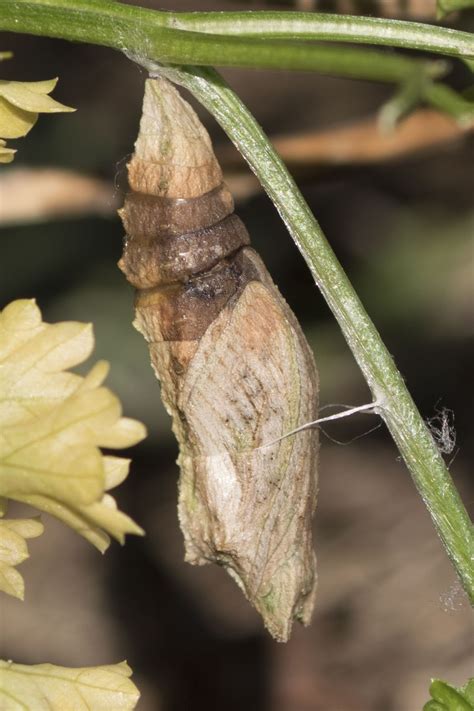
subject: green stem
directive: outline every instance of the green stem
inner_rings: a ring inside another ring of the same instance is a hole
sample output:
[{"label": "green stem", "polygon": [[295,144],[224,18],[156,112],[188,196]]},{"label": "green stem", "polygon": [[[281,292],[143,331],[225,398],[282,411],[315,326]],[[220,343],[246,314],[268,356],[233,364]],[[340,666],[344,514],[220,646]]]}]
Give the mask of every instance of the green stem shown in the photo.
[{"label": "green stem", "polygon": [[458,117],[461,123],[469,124],[472,120],[474,103],[468,101],[458,94],[445,84],[429,82],[426,86],[424,92],[424,99],[435,108],[446,112]]},{"label": "green stem", "polygon": [[400,83],[424,66],[430,75],[438,75],[445,70],[444,64],[410,59],[406,57],[381,53],[376,51],[305,44],[275,40],[217,35],[164,27],[164,20],[170,20],[170,15],[106,0],[95,0],[87,2],[75,2],[73,8],[68,0],[3,0],[0,11],[0,29],[105,45],[138,57],[143,56],[165,64],[179,64],[210,65],[315,71],[353,78]]},{"label": "green stem", "polygon": [[474,58],[474,38],[470,33],[421,23],[387,19],[320,13],[277,11],[255,11],[251,12],[219,12],[171,13],[167,25],[180,29],[234,36],[239,35],[249,37],[317,40],[372,44],[407,48],[433,52],[455,57]]},{"label": "green stem", "polygon": [[411,473],[416,486],[431,515],[435,526],[470,598],[474,604],[474,545],[473,528],[459,495],[435,443],[416,407],[391,357],[294,181],[253,116],[218,74],[214,70],[196,67],[183,69],[158,67],[144,63],[153,72],[160,73],[186,88],[210,111],[245,158],[271,198],[304,257],[320,289],[332,310],[377,403],[376,410],[385,421],[390,432]]},{"label": "green stem", "polygon": [[[108,0],[28,0],[2,0],[0,7],[0,29],[99,44],[120,50],[133,57],[153,60],[161,64],[176,64],[211,65],[312,71],[339,76],[403,84],[416,75],[424,75],[427,79],[422,99],[454,115],[461,121],[472,118],[472,104],[450,90],[436,92],[442,85],[434,84],[432,80],[447,69],[443,61],[431,62],[373,50],[318,45],[272,38],[282,36],[280,13],[270,13],[271,24],[264,21],[267,16],[257,13],[259,19],[248,23],[252,35],[260,25],[268,30],[260,37],[199,32],[176,28],[194,23],[202,16],[209,18],[207,13],[197,13],[184,15],[159,12]],[[463,33],[456,34],[456,42],[448,33],[443,44],[435,31],[432,41],[422,46],[467,55],[473,51]],[[224,23],[225,17],[232,14],[218,13],[217,27],[229,32],[229,25]],[[314,31],[298,34],[295,25],[289,32],[290,37],[315,37]],[[296,13],[307,22],[312,14]],[[203,19],[203,26],[208,28],[210,19]],[[256,13],[248,13],[245,17],[252,20]],[[426,25],[425,32],[431,33],[430,27]],[[408,39],[403,46],[411,46]]]},{"label": "green stem", "polygon": [[[86,31],[95,30],[98,36],[103,35],[105,30],[110,38],[110,28],[105,26],[108,18],[119,24],[118,33],[124,21],[132,29],[131,23],[145,31],[145,35],[164,28],[235,37],[239,36],[266,39],[298,39],[346,42],[402,47],[470,59],[474,58],[474,39],[470,33],[437,26],[405,21],[342,15],[296,12],[205,12],[179,13],[150,10],[109,0],[9,0],[2,0],[2,13],[7,17],[13,10],[15,25],[3,28],[15,31],[28,32],[23,23],[28,22],[28,13],[39,10],[35,17],[39,24],[34,32],[41,35],[48,24],[57,29],[65,21],[75,23],[74,14],[84,29],[89,16],[92,26]],[[83,39],[79,36],[67,36],[62,33],[58,35],[67,39]],[[65,11],[68,16],[61,16],[61,11]],[[67,32],[67,27],[61,31]]]}]

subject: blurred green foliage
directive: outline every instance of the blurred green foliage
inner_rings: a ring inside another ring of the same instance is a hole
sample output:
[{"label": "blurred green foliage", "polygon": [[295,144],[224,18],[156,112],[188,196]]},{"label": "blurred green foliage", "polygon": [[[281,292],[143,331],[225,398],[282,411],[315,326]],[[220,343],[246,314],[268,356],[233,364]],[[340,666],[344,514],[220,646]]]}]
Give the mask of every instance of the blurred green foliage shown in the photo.
[{"label": "blurred green foliage", "polygon": [[423,711],[473,711],[474,707],[474,677],[464,687],[457,689],[446,682],[439,680],[433,680],[430,686],[430,693],[433,698],[424,705]]}]

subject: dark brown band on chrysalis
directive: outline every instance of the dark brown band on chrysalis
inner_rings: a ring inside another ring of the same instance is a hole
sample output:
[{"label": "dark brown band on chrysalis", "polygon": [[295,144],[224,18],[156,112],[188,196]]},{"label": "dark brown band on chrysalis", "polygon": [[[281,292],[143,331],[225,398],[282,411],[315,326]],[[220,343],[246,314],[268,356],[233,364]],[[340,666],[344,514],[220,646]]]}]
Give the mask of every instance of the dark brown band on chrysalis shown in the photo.
[{"label": "dark brown band on chrysalis", "polygon": [[136,298],[136,306],[140,311],[142,321],[147,323],[146,331],[155,335],[160,334],[163,341],[186,341],[199,340],[224,307],[232,300],[238,298],[248,283],[260,279],[260,275],[252,258],[253,249],[248,247],[240,250],[228,258],[224,258],[211,270],[193,277],[184,283],[178,283],[138,292]]},{"label": "dark brown band on chrysalis", "polygon": [[197,341],[229,301],[241,293],[248,282],[257,279],[259,275],[250,256],[253,250],[249,249],[250,238],[242,221],[233,212],[233,199],[224,184],[196,199],[174,199],[131,193],[127,196],[124,207],[120,212],[127,234],[122,258],[119,265],[130,283],[138,289],[136,304],[142,320],[149,323],[145,331],[153,334],[157,341]]},{"label": "dark brown band on chrysalis", "polygon": [[215,189],[199,197],[186,199],[161,197],[135,192],[127,194],[121,214],[127,234],[145,239],[154,240],[157,235],[164,236],[172,236],[191,232],[211,226],[221,221],[233,212],[234,206],[233,198],[227,187],[223,183]]},{"label": "dark brown band on chrysalis", "polygon": [[128,281],[140,290],[185,281],[194,275],[211,269],[221,260],[250,242],[248,233],[240,218],[233,214],[213,226],[185,234],[173,236],[157,234],[153,241],[141,240],[134,235],[129,236],[125,244],[122,259],[119,265],[126,274]]}]

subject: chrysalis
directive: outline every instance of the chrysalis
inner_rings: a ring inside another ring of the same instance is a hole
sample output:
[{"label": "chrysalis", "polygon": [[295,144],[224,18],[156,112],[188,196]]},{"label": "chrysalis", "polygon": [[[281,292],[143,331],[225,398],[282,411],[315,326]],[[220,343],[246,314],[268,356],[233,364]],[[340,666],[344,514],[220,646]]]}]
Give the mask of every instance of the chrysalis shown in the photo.
[{"label": "chrysalis", "polygon": [[120,212],[127,235],[120,267],[137,290],[135,327],[144,335],[180,448],[179,517],[185,541],[186,560],[193,564],[217,563],[225,567],[263,618],[270,633],[278,640],[288,640],[294,618],[308,624],[312,613],[316,584],[315,561],[312,545],[311,521],[316,502],[317,430],[311,430],[274,442],[292,429],[317,417],[318,379],[313,357],[293,313],[279,293],[257,253],[250,246],[246,228],[233,211],[233,199],[225,185],[207,133],[193,110],[165,79],[147,80],[140,129],[128,170],[130,191]]}]

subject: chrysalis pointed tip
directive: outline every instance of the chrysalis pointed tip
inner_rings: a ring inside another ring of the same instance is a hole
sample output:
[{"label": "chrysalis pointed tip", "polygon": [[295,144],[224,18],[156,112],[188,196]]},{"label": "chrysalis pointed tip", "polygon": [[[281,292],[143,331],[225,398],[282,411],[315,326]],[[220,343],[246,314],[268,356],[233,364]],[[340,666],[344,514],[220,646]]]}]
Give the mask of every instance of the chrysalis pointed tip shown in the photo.
[{"label": "chrysalis pointed tip", "polygon": [[146,80],[143,107],[143,112],[133,158],[128,167],[130,185],[133,190],[148,194],[172,198],[191,198],[198,197],[212,190],[222,182],[222,173],[214,155],[209,136],[193,109],[166,79],[160,78]]}]

